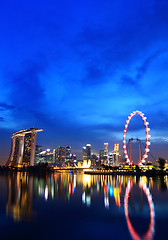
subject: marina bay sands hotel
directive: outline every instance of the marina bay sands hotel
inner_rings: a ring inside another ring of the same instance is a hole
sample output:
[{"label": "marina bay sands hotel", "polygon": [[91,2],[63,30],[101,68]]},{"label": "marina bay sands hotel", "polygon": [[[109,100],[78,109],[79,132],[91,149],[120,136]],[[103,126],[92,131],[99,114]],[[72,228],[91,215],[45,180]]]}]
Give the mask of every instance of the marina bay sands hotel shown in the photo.
[{"label": "marina bay sands hotel", "polygon": [[31,129],[27,129],[16,132],[11,136],[11,150],[9,158],[6,164],[6,166],[20,167],[23,166],[32,166],[34,165],[35,149],[37,136],[37,132],[40,132],[44,130],[45,129],[33,128],[29,128]]}]

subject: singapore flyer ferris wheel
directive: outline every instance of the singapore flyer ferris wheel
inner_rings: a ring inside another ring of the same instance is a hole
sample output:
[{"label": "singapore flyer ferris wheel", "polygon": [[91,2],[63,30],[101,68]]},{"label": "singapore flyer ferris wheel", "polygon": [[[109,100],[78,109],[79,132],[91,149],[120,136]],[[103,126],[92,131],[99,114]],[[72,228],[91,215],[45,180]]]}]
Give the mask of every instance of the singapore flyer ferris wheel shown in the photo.
[{"label": "singapore flyer ferris wheel", "polygon": [[144,163],[145,163],[145,159],[147,159],[149,150],[150,141],[150,137],[149,133],[150,129],[149,126],[149,122],[147,122],[147,119],[142,112],[138,111],[133,111],[128,117],[127,121],[126,121],[123,137],[123,145],[125,158],[127,162],[127,163],[131,165],[132,163],[132,162],[128,155],[126,144],[126,137],[128,126],[132,117],[136,115],[137,114],[141,117],[144,123],[146,131],[146,140],[145,149],[142,159],[141,158],[139,163],[140,165]]}]

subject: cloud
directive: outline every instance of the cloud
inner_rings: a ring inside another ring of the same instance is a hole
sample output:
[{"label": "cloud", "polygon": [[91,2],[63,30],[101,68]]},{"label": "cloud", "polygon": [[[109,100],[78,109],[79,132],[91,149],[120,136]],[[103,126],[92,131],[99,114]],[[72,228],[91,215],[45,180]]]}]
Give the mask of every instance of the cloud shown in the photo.
[{"label": "cloud", "polygon": [[138,80],[142,78],[148,69],[153,60],[154,60],[159,56],[167,51],[167,49],[160,49],[156,51],[151,55],[145,59],[141,66],[137,68],[137,73],[136,80]]},{"label": "cloud", "polygon": [[28,107],[25,110],[31,109],[40,106],[40,102],[43,98],[44,94],[44,90],[42,85],[40,81],[40,74],[44,73],[46,68],[45,61],[41,61],[37,62],[33,61],[29,61],[23,62],[20,68],[19,72],[10,72],[6,73],[7,79],[7,84],[10,85],[10,89],[9,100],[15,108],[20,109],[18,108]]},{"label": "cloud", "polygon": [[11,110],[15,108],[14,106],[4,103],[0,103],[0,111]]},{"label": "cloud", "polygon": [[136,86],[137,84],[137,82],[131,77],[127,75],[124,75],[121,79],[121,83],[125,84],[123,85],[127,85]]},{"label": "cloud", "polygon": [[0,122],[4,121],[5,119],[2,117],[0,117]]}]

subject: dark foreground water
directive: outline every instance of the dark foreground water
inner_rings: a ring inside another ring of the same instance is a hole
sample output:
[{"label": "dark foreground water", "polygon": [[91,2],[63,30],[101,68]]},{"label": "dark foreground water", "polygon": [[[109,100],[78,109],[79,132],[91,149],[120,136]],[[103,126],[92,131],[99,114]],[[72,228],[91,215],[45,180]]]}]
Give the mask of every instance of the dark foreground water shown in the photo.
[{"label": "dark foreground water", "polygon": [[0,235],[1,239],[61,239],[94,239],[98,240],[111,239],[158,239],[163,240],[168,238],[168,178],[166,177],[153,179],[144,177],[139,178],[126,176],[92,176],[79,173],[61,172],[63,173],[56,173],[40,176],[32,176],[27,173],[16,173],[5,175],[0,174]]}]

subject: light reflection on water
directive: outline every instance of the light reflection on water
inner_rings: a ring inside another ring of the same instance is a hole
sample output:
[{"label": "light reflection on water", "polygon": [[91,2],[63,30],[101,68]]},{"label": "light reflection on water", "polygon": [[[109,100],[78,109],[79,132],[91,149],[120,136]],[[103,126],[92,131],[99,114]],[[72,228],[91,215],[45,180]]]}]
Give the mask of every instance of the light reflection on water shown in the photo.
[{"label": "light reflection on water", "polygon": [[[168,201],[168,194],[167,190],[168,186],[168,181],[167,176],[162,178],[146,178],[145,176],[138,178],[135,176],[124,176],[86,175],[82,173],[66,172],[46,174],[42,176],[33,176],[28,173],[19,172],[0,177],[0,184],[5,178],[7,191],[6,208],[6,216],[13,219],[17,223],[24,221],[26,221],[28,225],[32,220],[38,213],[37,209],[33,205],[34,201],[39,202],[42,198],[48,205],[53,201],[61,201],[64,205],[73,203],[74,215],[76,210],[74,206],[77,204],[91,209],[95,205],[99,207],[94,211],[102,217],[102,207],[111,214],[116,213],[123,221],[123,217],[127,226],[127,233],[125,230],[125,239],[148,239],[159,239],[159,232],[155,232],[155,202],[154,196],[156,197],[157,207],[163,191],[164,193],[164,199]],[[139,219],[146,222],[139,222]],[[120,239],[120,235],[118,233],[118,239]],[[89,220],[92,216],[88,216]],[[162,236],[165,236],[162,231]]]}]

